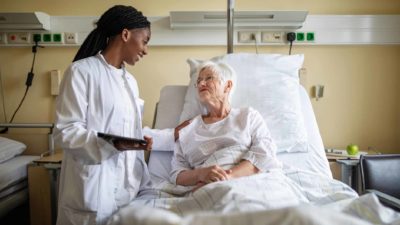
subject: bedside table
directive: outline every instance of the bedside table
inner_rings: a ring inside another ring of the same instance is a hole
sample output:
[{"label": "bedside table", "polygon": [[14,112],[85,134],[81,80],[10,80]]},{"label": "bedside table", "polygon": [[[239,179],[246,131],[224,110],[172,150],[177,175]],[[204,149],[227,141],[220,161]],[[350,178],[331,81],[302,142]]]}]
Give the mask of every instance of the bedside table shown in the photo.
[{"label": "bedside table", "polygon": [[43,157],[34,161],[28,165],[28,172],[30,215],[30,225],[56,225],[57,209],[58,187],[58,183],[61,167],[61,163],[63,156],[63,152],[56,152],[55,154]]},{"label": "bedside table", "polygon": [[358,193],[360,194],[361,192],[361,179],[359,165],[359,159],[357,158],[352,158],[326,155],[329,162],[331,171],[334,179],[340,180],[342,182],[348,185]]},{"label": "bedside table", "polygon": [[355,190],[358,193],[362,192],[361,191],[361,187],[360,182],[361,182],[360,178],[359,159],[337,159],[336,162],[340,165],[341,171],[341,180],[344,184],[345,183]]}]

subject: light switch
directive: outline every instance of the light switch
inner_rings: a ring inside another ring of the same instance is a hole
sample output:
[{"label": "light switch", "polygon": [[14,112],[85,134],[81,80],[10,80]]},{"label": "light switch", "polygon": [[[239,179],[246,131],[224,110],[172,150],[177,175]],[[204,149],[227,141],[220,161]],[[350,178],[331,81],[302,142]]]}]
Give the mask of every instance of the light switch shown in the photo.
[{"label": "light switch", "polygon": [[303,87],[307,89],[307,72],[306,68],[300,68],[299,73],[299,77],[300,83]]},{"label": "light switch", "polygon": [[59,94],[59,90],[61,79],[61,77],[60,70],[52,70],[50,71],[51,87],[51,95],[57,96]]}]

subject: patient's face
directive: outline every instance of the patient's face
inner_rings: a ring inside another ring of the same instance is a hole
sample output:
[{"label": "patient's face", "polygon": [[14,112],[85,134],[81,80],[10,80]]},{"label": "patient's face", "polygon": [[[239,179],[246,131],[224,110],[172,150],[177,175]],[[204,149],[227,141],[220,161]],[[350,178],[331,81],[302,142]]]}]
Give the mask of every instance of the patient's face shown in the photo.
[{"label": "patient's face", "polygon": [[222,100],[224,96],[224,88],[221,83],[218,75],[210,68],[204,68],[199,74],[197,81],[197,88],[199,96],[200,102],[205,103],[210,102],[214,100]]}]

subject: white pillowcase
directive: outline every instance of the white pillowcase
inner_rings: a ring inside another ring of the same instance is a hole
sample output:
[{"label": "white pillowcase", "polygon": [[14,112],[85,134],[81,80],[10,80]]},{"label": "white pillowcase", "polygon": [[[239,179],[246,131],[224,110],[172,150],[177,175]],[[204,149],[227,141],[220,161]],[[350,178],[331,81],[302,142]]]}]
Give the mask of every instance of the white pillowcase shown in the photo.
[{"label": "white pillowcase", "polygon": [[26,147],[26,145],[20,142],[6,138],[2,137],[0,137],[0,163],[1,163],[10,159],[18,155],[25,151]]},{"label": "white pillowcase", "polygon": [[[230,65],[235,71],[237,75],[236,86],[236,90],[232,97],[231,103],[233,107],[246,107],[250,106],[258,110],[265,120],[273,138],[277,146],[277,152],[308,152],[307,135],[300,106],[298,70],[302,67],[304,56],[299,55],[259,54],[237,53],[212,58],[211,61],[222,61]],[[198,100],[198,96],[197,89],[193,86],[197,79],[196,69],[203,61],[199,60],[187,59],[190,66],[190,83],[185,97],[185,101],[182,114],[181,112],[180,122],[194,117],[199,114],[206,114],[207,110]]]}]

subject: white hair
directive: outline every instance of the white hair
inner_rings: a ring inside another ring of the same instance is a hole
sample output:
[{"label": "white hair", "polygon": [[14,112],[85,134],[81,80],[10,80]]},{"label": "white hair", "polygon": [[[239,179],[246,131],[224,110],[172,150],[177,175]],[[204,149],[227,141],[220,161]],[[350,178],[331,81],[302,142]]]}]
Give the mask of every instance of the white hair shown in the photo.
[{"label": "white hair", "polygon": [[233,94],[236,88],[236,73],[232,67],[227,64],[223,62],[204,61],[198,68],[197,71],[197,79],[200,73],[200,72],[206,68],[208,68],[212,70],[215,75],[217,75],[221,84],[226,85],[227,81],[231,80],[232,84],[232,85],[231,89],[229,93],[229,100],[231,100]]}]

